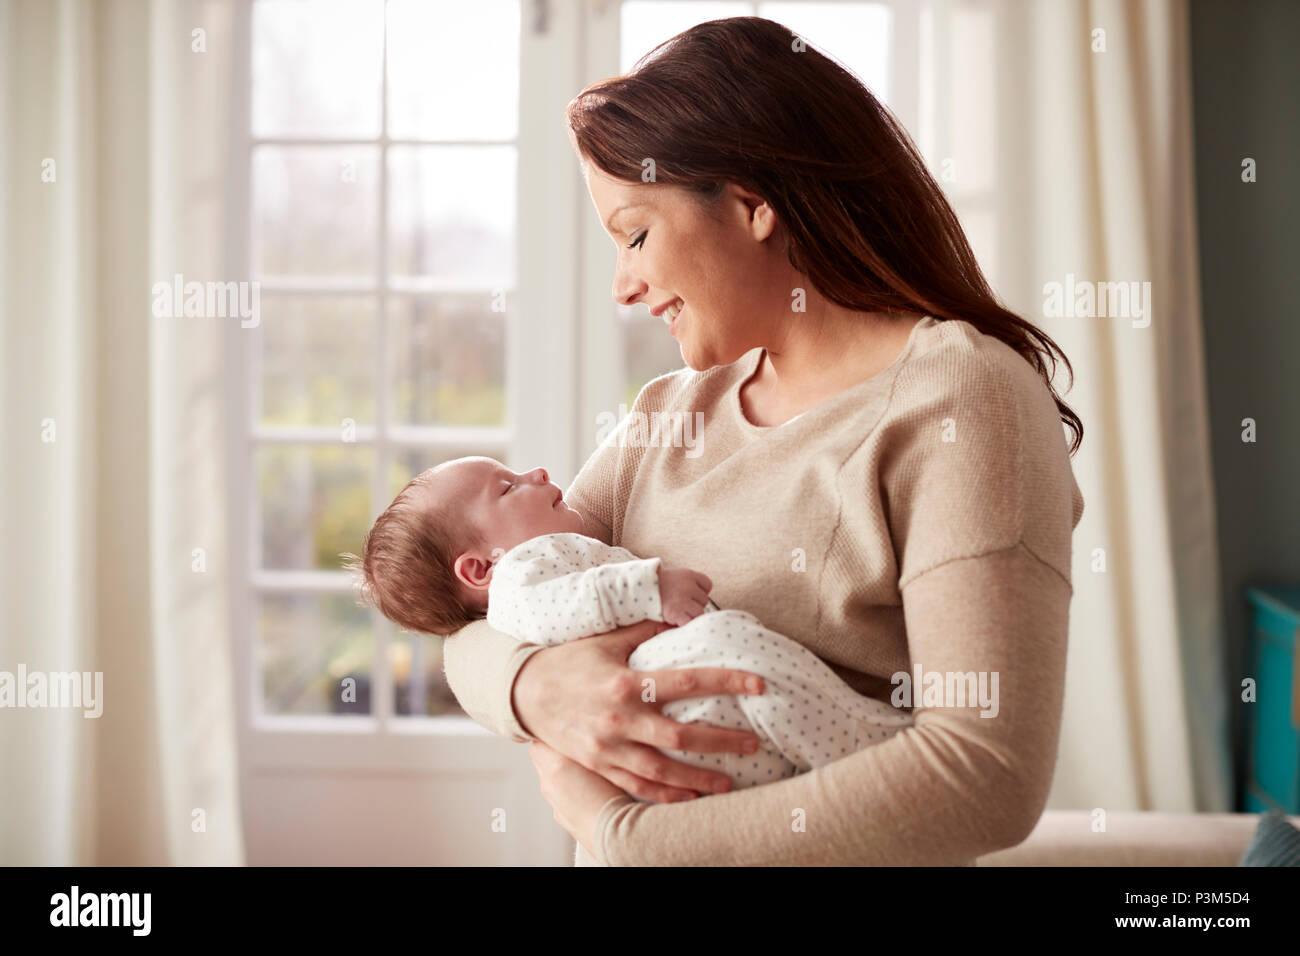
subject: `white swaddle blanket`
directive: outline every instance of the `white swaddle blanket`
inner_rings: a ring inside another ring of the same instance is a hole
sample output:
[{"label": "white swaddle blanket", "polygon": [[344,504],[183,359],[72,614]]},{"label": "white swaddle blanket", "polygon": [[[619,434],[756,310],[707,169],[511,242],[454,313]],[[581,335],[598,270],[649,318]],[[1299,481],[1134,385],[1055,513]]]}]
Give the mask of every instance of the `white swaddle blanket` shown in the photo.
[{"label": "white swaddle blanket", "polygon": [[[763,694],[704,697],[667,702],[661,712],[673,719],[753,731],[763,741],[754,755],[689,753],[662,749],[667,756],[728,774],[736,789],[771,782],[817,767],[884,740],[914,722],[910,712],[856,693],[817,656],[795,641],[766,628],[749,612],[719,609],[711,600],[709,609],[694,620],[645,641],[629,656],[628,667],[642,672],[693,667],[726,667],[757,674],[766,682]],[[658,575],[661,559],[641,557],[577,533],[557,533],[531,539],[506,552],[495,566],[489,588],[488,624],[522,642],[550,646],[649,620],[662,621]]]}]

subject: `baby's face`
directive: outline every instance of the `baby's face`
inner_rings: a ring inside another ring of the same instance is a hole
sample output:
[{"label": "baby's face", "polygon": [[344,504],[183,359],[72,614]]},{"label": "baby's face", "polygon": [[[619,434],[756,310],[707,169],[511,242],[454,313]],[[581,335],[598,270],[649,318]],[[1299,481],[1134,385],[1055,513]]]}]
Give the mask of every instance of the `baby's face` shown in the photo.
[{"label": "baby's face", "polygon": [[429,487],[440,497],[460,502],[462,517],[485,537],[485,546],[492,561],[515,546],[540,535],[583,531],[582,516],[564,501],[560,487],[550,481],[545,469],[537,468],[522,474],[514,472],[496,460],[485,457],[470,457],[448,462],[436,469]]}]

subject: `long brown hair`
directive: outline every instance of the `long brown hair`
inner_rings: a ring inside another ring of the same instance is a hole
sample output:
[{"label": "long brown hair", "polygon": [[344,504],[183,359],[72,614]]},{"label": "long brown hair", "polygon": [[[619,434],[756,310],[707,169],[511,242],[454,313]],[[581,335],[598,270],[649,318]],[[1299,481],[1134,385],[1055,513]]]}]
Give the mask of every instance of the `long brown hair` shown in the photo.
[{"label": "long brown hair", "polygon": [[905,129],[854,74],[806,44],[785,26],[761,17],[738,17],[704,22],[658,45],[638,61],[629,73],[590,84],[569,103],[566,116],[580,154],[609,175],[630,182],[642,181],[643,161],[654,159],[654,182],[686,187],[706,204],[720,196],[727,181],[736,182],[767,200],[789,234],[788,261],[829,300],[858,311],[929,313],[937,319],[961,319],[1010,346],[1040,372],[1072,434],[1071,456],[1082,443],[1083,423],[1051,386],[1058,354],[1074,378],[1068,358],[1049,336],[1000,304],[983,274],[955,214]]}]

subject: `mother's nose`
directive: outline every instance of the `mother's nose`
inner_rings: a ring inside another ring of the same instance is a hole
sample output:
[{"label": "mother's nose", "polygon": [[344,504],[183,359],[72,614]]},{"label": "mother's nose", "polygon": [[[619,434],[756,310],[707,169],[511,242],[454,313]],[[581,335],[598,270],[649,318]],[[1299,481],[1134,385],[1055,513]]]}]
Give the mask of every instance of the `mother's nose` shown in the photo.
[{"label": "mother's nose", "polygon": [[620,255],[620,261],[616,268],[611,290],[612,297],[617,304],[625,306],[631,306],[647,291],[647,285],[633,275],[623,266],[623,257]]}]

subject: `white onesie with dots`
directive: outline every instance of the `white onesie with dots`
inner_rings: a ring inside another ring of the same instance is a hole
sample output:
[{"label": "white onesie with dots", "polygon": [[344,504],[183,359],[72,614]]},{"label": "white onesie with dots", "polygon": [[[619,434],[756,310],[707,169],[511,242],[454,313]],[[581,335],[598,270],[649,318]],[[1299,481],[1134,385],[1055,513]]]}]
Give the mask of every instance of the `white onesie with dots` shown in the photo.
[{"label": "white onesie with dots", "polygon": [[[806,647],[765,627],[749,612],[719,609],[711,600],[705,614],[645,641],[632,653],[627,665],[640,672],[705,666],[735,668],[762,676],[765,686],[762,694],[696,698],[667,702],[662,714],[683,723],[703,723],[755,732],[762,742],[753,755],[692,753],[660,749],[672,758],[728,774],[737,789],[770,782],[818,767],[888,738],[914,722],[911,713],[857,693]],[[659,558],[640,559],[631,552],[574,532],[536,536],[505,553],[496,564],[489,587],[487,621],[492,627],[523,642],[550,646],[647,620],[663,621],[658,582]]]}]

